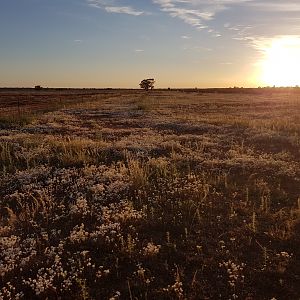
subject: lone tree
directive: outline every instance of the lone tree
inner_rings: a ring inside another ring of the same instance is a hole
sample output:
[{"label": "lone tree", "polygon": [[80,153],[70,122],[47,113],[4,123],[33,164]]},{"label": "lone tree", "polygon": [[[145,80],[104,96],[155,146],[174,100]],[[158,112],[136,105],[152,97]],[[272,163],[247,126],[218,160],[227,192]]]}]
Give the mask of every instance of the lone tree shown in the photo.
[{"label": "lone tree", "polygon": [[147,92],[150,88],[152,90],[154,87],[155,80],[153,79],[145,79],[141,81],[140,86],[141,88],[146,90]]}]

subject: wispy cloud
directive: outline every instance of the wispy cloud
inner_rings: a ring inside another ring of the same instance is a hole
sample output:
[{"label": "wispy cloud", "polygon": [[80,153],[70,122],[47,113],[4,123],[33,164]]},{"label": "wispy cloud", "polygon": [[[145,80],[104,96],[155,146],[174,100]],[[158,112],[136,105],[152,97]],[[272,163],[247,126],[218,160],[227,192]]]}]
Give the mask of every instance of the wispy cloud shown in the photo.
[{"label": "wispy cloud", "polygon": [[104,10],[109,13],[126,14],[135,16],[139,16],[145,14],[145,12],[143,11],[137,10],[133,8],[130,6],[122,6],[115,3],[115,1],[111,0],[86,0],[89,6],[90,5],[92,7],[99,8]]},{"label": "wispy cloud", "polygon": [[248,5],[261,10],[267,11],[290,12],[300,12],[300,3],[298,0],[296,1],[287,0],[283,1],[272,1],[268,0],[270,1],[249,1]]},{"label": "wispy cloud", "polygon": [[165,12],[169,14],[173,17],[176,17],[182,20],[186,23],[200,30],[208,27],[202,22],[205,20],[209,20],[214,16],[211,12],[198,9],[193,9],[191,1],[179,0],[153,0],[154,3],[160,6],[161,11]]},{"label": "wispy cloud", "polygon": [[141,53],[145,51],[142,49],[135,49],[134,52],[139,53]]},{"label": "wispy cloud", "polygon": [[257,36],[258,37],[248,37],[248,39],[251,43],[253,47],[262,53],[265,53],[265,51],[275,46],[283,46],[286,48],[292,48],[297,49],[297,50],[299,54],[300,48],[300,36],[298,35],[283,35],[285,36],[281,36],[265,37],[266,36],[261,37]]},{"label": "wispy cloud", "polygon": [[161,11],[166,12],[172,17],[176,17],[182,20],[186,23],[200,30],[208,28],[207,22],[212,20],[215,18],[216,14],[226,9],[230,6],[236,3],[240,4],[246,2],[253,1],[251,0],[220,0],[216,1],[198,0],[153,0],[154,3],[159,5]]},{"label": "wispy cloud", "polygon": [[183,47],[183,50],[187,51],[200,52],[209,52],[213,50],[213,49],[207,47],[201,46],[187,46],[187,45]]},{"label": "wispy cloud", "polygon": [[184,39],[191,39],[191,37],[186,35],[182,35],[181,38]]},{"label": "wispy cloud", "polygon": [[109,6],[105,7],[106,12],[115,13],[127,14],[137,16],[141,15],[145,12],[139,11],[138,11],[130,7],[124,6],[126,7],[116,6]]},{"label": "wispy cloud", "polygon": [[[276,16],[286,20],[293,15],[300,13],[300,0],[216,0],[152,0],[154,4],[158,5],[159,9],[164,12],[175,18],[177,18],[199,30],[206,29],[209,33],[212,29],[216,31],[225,30],[233,33],[243,31],[246,29],[249,30],[249,25],[255,25],[258,19],[258,15],[269,15],[268,19],[263,20],[269,24],[276,21],[275,15]],[[223,21],[227,17],[230,22],[222,26],[219,23],[218,16],[222,14]],[[221,32],[215,32],[214,36],[220,36]],[[249,22],[246,24],[245,18]],[[233,21],[236,20],[237,24]],[[240,35],[245,35],[244,33]]]}]

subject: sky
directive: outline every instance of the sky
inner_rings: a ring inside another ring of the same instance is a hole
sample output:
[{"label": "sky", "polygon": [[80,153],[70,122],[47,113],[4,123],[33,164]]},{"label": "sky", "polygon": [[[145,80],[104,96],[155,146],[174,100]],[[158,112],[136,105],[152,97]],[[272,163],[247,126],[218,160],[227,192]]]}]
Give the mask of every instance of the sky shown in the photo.
[{"label": "sky", "polygon": [[252,87],[268,85],[297,85],[300,77],[300,0],[130,0],[0,0],[0,87],[29,87],[40,85],[47,87],[59,87],[138,88],[140,81],[145,78],[155,78],[157,87],[200,87]]}]

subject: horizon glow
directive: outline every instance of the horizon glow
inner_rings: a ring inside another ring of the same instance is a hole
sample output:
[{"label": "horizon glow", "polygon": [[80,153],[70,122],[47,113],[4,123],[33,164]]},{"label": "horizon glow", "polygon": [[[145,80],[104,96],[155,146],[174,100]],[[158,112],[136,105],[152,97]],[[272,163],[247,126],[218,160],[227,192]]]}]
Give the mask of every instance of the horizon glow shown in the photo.
[{"label": "horizon glow", "polygon": [[32,87],[36,85],[52,87],[138,88],[139,82],[145,78],[155,78],[157,88],[214,87],[230,87],[234,86],[255,87],[263,85],[292,86],[299,84],[299,70],[300,2],[295,0],[287,0],[283,3],[257,0],[218,0],[213,1],[199,0],[130,0],[5,0],[0,2],[0,35],[1,39],[0,56],[0,87]]}]

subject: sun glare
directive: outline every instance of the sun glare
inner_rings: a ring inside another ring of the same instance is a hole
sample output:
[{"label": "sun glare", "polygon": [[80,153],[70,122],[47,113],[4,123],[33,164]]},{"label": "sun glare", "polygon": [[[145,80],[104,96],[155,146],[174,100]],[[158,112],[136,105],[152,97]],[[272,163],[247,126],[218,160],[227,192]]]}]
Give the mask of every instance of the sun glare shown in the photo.
[{"label": "sun glare", "polygon": [[300,37],[294,37],[288,36],[286,37],[282,37],[275,39],[267,46],[263,50],[264,54],[264,58],[261,65],[261,80],[263,84],[271,86],[293,86],[300,85]]}]

